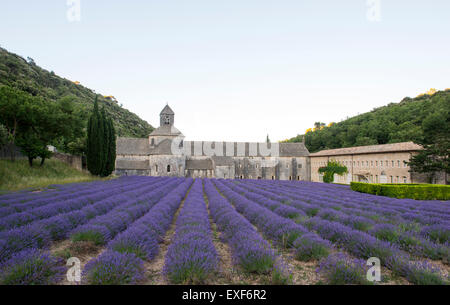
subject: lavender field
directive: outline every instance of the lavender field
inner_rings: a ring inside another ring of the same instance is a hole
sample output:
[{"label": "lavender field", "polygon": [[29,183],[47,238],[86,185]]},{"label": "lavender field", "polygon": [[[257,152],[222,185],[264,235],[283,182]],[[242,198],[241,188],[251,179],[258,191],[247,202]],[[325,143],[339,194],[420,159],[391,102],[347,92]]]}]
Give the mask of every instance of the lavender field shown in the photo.
[{"label": "lavender field", "polygon": [[[155,177],[122,177],[114,180],[53,186],[42,192],[21,191],[0,196],[0,284],[100,284],[311,284],[449,284],[450,201],[421,201],[389,198],[353,192],[347,186],[305,182],[254,180],[228,180]],[[367,260],[372,257],[378,258],[381,264],[381,281],[369,281]],[[77,270],[80,270],[81,282],[77,282]]]}]

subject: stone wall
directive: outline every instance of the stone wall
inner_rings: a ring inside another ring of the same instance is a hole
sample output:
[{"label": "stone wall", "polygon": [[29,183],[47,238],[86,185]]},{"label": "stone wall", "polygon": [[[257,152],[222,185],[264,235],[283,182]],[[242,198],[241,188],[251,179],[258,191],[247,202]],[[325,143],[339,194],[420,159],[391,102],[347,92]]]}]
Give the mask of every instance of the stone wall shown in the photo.
[{"label": "stone wall", "polygon": [[27,157],[25,156],[24,156],[18,147],[14,145],[8,144],[5,145],[0,147],[0,159],[9,159],[11,156],[11,150],[12,150],[14,154],[16,159],[25,158]]},{"label": "stone wall", "polygon": [[52,158],[59,160],[78,170],[82,171],[83,167],[82,166],[82,157],[68,154],[58,153],[60,152],[55,152],[54,154],[53,152]]},{"label": "stone wall", "polygon": [[376,183],[424,183],[423,177],[412,175],[409,171],[410,167],[403,162],[411,160],[411,152],[390,152],[388,153],[359,154],[355,155],[327,156],[311,156],[311,181],[316,182],[322,182],[322,177],[318,172],[319,168],[326,165],[329,160],[335,160],[346,166],[348,170],[348,174],[341,176],[336,175],[334,182],[348,184],[352,181]]}]

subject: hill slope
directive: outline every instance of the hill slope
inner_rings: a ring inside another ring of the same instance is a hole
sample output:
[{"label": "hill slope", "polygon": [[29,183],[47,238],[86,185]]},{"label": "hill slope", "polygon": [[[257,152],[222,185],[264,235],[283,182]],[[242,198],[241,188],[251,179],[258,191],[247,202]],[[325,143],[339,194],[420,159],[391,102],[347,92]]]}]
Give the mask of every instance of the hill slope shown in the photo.
[{"label": "hill slope", "polygon": [[[377,108],[371,111],[328,126],[319,127],[314,130],[309,130],[305,135],[305,144],[310,152],[314,152],[325,149],[339,148],[357,146],[378,144],[395,143],[409,141],[421,141],[423,137],[422,123],[425,118],[434,114],[448,114],[450,110],[450,88],[443,91],[438,91],[433,94],[427,94],[419,96],[415,98],[405,98],[399,103],[392,103],[386,106]],[[301,142],[303,135],[299,135],[288,140],[288,142]]]},{"label": "hill slope", "polygon": [[[41,96],[49,100],[54,101],[66,96],[72,96],[77,97],[73,100],[80,104],[83,109],[86,113],[92,110],[96,92],[90,89],[58,76],[36,65],[31,58],[25,59],[0,47],[0,85],[8,85],[25,91],[35,96]],[[145,137],[149,135],[154,128],[145,121],[141,119],[135,114],[123,108],[114,99],[99,96],[99,106],[105,106],[105,111],[113,118],[118,136],[141,137]]]}]

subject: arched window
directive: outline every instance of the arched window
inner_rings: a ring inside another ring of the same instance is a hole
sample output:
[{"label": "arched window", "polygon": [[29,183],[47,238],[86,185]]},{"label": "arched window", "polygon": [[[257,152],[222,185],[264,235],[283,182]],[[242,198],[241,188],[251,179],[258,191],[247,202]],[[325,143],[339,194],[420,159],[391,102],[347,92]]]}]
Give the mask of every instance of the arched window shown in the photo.
[{"label": "arched window", "polygon": [[167,172],[170,173],[171,169],[170,165],[167,165]]}]

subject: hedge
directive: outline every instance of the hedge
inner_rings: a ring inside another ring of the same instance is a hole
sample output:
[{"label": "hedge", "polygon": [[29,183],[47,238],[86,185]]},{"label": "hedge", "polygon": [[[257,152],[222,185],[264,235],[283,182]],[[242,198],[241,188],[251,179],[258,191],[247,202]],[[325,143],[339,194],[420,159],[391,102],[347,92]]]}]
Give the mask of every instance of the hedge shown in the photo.
[{"label": "hedge", "polygon": [[351,189],[355,191],[377,195],[399,198],[409,198],[419,200],[450,200],[450,185],[417,184],[373,184],[358,182],[351,182]]}]

